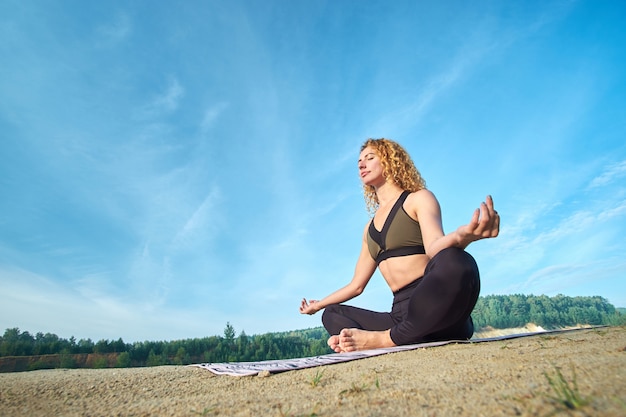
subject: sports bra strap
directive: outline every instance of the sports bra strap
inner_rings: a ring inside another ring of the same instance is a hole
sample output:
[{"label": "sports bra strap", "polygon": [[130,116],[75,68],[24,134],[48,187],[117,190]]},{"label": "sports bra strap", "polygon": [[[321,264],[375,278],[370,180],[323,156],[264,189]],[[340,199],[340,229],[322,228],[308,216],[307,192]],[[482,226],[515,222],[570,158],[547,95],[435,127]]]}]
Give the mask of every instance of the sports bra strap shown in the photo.
[{"label": "sports bra strap", "polygon": [[[410,193],[406,190],[402,192],[402,193],[392,208],[388,216],[387,217],[382,229],[380,233],[380,242],[377,242],[382,250],[385,251],[386,249],[385,243],[387,234],[391,224],[396,215],[398,211],[402,206],[407,197]],[[373,225],[373,219],[372,222]]]},{"label": "sports bra strap", "polygon": [[396,257],[411,255],[420,254],[426,254],[424,246],[421,245],[417,246],[409,246],[392,249],[383,251],[374,259],[377,264],[389,258]]}]

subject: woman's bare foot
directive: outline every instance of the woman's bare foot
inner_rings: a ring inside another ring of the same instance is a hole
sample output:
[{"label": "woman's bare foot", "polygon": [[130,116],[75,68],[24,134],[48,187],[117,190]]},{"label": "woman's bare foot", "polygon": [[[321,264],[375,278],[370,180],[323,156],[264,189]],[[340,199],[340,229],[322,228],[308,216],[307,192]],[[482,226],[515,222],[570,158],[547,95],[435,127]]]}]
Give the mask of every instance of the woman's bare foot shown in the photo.
[{"label": "woman's bare foot", "polygon": [[333,335],[328,339],[327,343],[330,348],[336,352],[339,353],[341,352],[341,348],[339,346],[339,336],[337,335]]},{"label": "woman's bare foot", "polygon": [[380,331],[368,331],[357,329],[343,329],[338,336],[332,336],[337,338],[337,340],[333,340],[333,342],[337,341],[336,348],[333,349],[337,352],[348,352],[396,346],[390,337],[390,330]]}]

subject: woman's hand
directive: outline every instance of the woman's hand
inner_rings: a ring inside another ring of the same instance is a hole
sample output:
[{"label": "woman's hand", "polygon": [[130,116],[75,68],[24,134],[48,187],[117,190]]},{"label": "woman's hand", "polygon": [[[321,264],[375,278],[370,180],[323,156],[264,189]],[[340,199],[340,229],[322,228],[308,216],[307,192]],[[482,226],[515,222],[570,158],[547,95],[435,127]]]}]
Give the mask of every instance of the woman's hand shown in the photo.
[{"label": "woman's hand", "polygon": [[493,238],[499,235],[500,217],[494,207],[492,196],[487,196],[486,201],[481,204],[480,209],[476,209],[469,224],[462,226],[457,229],[457,234],[462,247],[465,247],[474,241],[486,238]]},{"label": "woman's hand", "polygon": [[316,313],[321,309],[316,305],[318,302],[318,300],[311,300],[307,301],[304,297],[301,302],[301,305],[299,309],[301,314],[307,314],[312,315]]}]

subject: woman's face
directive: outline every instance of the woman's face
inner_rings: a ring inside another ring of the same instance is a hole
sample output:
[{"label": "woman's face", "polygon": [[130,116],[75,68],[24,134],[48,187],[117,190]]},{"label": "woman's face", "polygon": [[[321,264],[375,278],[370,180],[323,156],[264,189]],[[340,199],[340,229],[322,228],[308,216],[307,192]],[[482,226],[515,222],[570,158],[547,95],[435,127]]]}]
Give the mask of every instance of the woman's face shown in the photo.
[{"label": "woman's face", "polygon": [[383,167],[380,158],[375,150],[368,146],[361,153],[358,161],[359,175],[362,182],[366,185],[371,185],[376,187],[384,183],[385,179],[383,173]]}]

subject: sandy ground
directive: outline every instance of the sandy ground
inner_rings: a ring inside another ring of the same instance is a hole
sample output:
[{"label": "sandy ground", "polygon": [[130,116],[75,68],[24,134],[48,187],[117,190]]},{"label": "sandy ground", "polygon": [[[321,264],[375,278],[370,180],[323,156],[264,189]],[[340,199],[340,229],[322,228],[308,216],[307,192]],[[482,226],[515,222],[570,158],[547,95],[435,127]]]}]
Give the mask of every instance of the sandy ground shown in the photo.
[{"label": "sandy ground", "polygon": [[[169,366],[146,368],[85,370],[46,370],[0,375],[0,416],[353,416],[542,416],[561,415],[584,416],[626,416],[626,327],[615,327],[536,336],[495,342],[451,345],[392,354],[345,363],[266,376],[240,377],[218,376],[197,367]],[[577,395],[589,403],[571,412],[564,403],[551,398],[558,382],[566,383]],[[553,379],[552,386],[545,375]],[[557,377],[558,368],[563,378]]]}]

